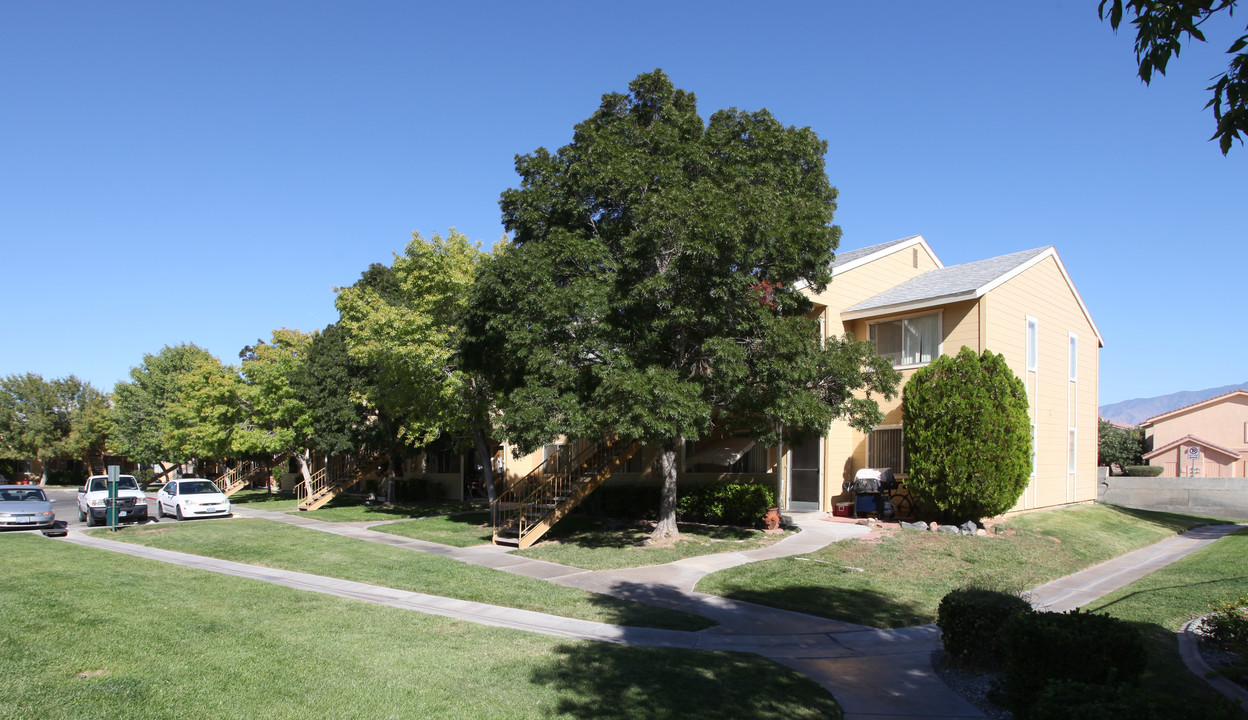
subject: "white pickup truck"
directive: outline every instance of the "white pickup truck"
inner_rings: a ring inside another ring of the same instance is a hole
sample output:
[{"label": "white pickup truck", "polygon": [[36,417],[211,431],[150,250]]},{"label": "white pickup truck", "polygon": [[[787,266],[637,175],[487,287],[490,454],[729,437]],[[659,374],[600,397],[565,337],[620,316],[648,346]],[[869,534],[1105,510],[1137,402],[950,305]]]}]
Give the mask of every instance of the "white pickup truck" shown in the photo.
[{"label": "white pickup truck", "polygon": [[[99,475],[90,477],[79,491],[77,500],[80,521],[85,521],[88,526],[103,525],[107,520],[107,501],[108,497],[107,476]],[[129,475],[119,475],[118,480],[117,493],[118,521],[146,521],[148,517],[148,510],[145,496],[135,478]]]}]

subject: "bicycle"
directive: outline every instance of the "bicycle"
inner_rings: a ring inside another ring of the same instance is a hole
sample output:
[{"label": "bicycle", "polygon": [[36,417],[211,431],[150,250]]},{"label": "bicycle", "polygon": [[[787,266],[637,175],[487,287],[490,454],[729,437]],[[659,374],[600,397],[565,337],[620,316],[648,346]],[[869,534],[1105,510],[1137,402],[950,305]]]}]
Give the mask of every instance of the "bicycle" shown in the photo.
[{"label": "bicycle", "polygon": [[915,519],[915,504],[908,491],[900,486],[884,494],[884,516],[896,519]]}]

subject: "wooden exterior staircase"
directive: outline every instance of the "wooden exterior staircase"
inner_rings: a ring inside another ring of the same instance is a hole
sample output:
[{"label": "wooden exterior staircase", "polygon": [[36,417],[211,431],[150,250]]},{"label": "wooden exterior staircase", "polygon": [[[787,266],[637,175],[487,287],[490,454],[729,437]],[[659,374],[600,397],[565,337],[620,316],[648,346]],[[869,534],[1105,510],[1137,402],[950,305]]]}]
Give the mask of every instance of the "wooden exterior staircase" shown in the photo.
[{"label": "wooden exterior staircase", "polygon": [[333,458],[311,474],[311,491],[302,481],[295,485],[299,511],[317,510],[359,482],[377,473],[387,463],[387,456],[384,452],[373,456],[358,457],[354,456],[342,456]]},{"label": "wooden exterior staircase", "polygon": [[[270,465],[255,461],[243,461],[228,470],[222,475],[216,479],[216,484],[227,497],[244,488],[259,476],[266,476],[270,471]],[[274,461],[273,465],[283,462],[286,456],[284,455]]]},{"label": "wooden exterior staircase", "polygon": [[493,544],[510,544],[522,549],[530,546],[642,448],[639,444],[615,439],[596,443],[580,441],[566,445],[506,491],[493,503],[491,515],[494,519]]}]

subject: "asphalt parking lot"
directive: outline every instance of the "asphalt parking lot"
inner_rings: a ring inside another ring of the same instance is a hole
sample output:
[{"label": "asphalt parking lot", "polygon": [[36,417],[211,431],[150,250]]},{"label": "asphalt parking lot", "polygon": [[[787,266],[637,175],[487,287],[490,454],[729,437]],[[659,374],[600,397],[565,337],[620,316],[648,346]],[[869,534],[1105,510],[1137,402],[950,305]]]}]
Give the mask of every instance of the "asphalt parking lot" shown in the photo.
[{"label": "asphalt parking lot", "polygon": [[[76,488],[61,488],[44,488],[49,498],[53,500],[52,507],[58,527],[66,527],[72,529],[86,529],[86,523],[78,520],[77,497]],[[146,494],[149,518],[149,522],[155,521],[156,514],[154,498],[155,490]]]}]

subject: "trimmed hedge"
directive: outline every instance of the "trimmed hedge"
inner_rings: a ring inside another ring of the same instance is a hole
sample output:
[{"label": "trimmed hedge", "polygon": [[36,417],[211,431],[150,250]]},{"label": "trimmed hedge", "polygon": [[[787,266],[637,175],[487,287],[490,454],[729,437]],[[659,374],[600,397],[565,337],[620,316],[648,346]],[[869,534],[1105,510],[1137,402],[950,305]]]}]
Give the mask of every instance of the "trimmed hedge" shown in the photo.
[{"label": "trimmed hedge", "polygon": [[943,597],[938,608],[938,623],[946,652],[953,658],[978,667],[988,667],[999,663],[1004,650],[1001,641],[1001,628],[1007,620],[1015,615],[1031,613],[1032,609],[1029,603],[1017,595],[979,587],[968,587],[952,591]]},{"label": "trimmed hedge", "polygon": [[1083,613],[1077,610],[1070,613],[1039,612],[1014,615],[1003,624],[1000,637],[1004,654],[1003,685],[1007,702],[1017,718],[1028,718],[1043,692],[1062,682],[1088,684],[1103,691],[1123,684],[1136,685],[1148,662],[1146,645],[1140,633],[1127,622],[1105,615]]},{"label": "trimmed hedge", "polygon": [[[745,482],[681,486],[676,507],[679,521],[720,525],[757,526],[768,508],[776,506],[776,492],[774,488],[756,483]],[[660,502],[660,487],[656,485],[605,485],[592,492],[577,509],[577,513],[599,517],[656,519]]]},{"label": "trimmed hedge", "polygon": [[394,480],[394,501],[400,503],[425,502],[437,502],[443,500],[445,495],[445,488],[441,483],[423,478],[406,478]]},{"label": "trimmed hedge", "polygon": [[1140,465],[1132,465],[1123,467],[1124,475],[1134,477],[1156,477],[1162,475],[1165,469],[1164,466]]},{"label": "trimmed hedge", "polygon": [[768,508],[776,506],[776,489],[756,483],[727,483],[708,485],[696,485],[681,491],[677,501],[677,515],[679,520],[719,525],[730,525],[751,527],[759,525]]}]

